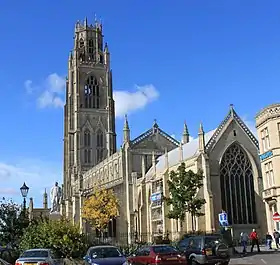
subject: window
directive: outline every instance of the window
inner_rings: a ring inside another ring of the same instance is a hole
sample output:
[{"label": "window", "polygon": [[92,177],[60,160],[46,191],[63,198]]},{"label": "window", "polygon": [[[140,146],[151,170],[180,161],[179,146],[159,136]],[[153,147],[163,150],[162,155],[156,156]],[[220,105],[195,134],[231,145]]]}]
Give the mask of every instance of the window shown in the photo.
[{"label": "window", "polygon": [[265,152],[269,150],[270,148],[269,132],[267,127],[261,131],[261,138],[263,150]]},{"label": "window", "polygon": [[278,130],[278,134],[279,142],[280,144],[280,123],[277,124]]},{"label": "window", "polygon": [[100,129],[97,133],[97,144],[96,148],[97,154],[97,163],[101,162],[103,159],[104,153],[103,155],[104,145],[104,136],[102,131]]},{"label": "window", "polygon": [[85,164],[87,164],[91,163],[91,150],[89,149],[85,149],[84,152],[84,160]]},{"label": "window", "polygon": [[265,173],[267,185],[267,188],[269,188],[273,186],[274,186],[274,179],[273,166],[271,161],[265,164]]},{"label": "window", "polygon": [[85,108],[94,108],[99,109],[100,107],[100,91],[99,84],[97,80],[94,76],[90,76],[86,81],[86,82],[84,86],[84,97],[85,105],[84,103]]},{"label": "window", "polygon": [[91,137],[89,129],[88,131],[87,129],[84,133],[84,146],[86,147],[90,147],[91,145]]},{"label": "window", "polygon": [[257,224],[257,219],[255,198],[254,177],[252,166],[247,154],[239,144],[233,143],[226,151],[223,156],[221,161],[220,168],[220,183],[222,203],[222,208],[226,211],[228,215],[228,219],[230,224]]},{"label": "window", "polygon": [[91,38],[89,41],[89,55],[92,55],[94,52],[94,42]]}]

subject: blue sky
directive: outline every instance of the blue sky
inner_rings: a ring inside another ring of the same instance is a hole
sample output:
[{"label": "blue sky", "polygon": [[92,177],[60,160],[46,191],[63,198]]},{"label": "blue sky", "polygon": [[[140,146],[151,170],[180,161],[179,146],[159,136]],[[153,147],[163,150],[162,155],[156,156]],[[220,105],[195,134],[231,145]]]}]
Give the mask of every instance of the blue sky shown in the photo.
[{"label": "blue sky", "polygon": [[[61,181],[63,130],[63,113],[59,98],[64,100],[64,79],[67,73],[67,60],[69,52],[72,48],[75,22],[87,16],[90,23],[94,21],[94,14],[102,18],[105,37],[111,51],[114,89],[118,91],[116,101],[119,116],[128,111],[130,127],[134,137],[151,127],[155,117],[162,129],[180,139],[184,120],[186,120],[192,136],[196,137],[200,121],[204,124],[205,131],[215,128],[226,115],[230,103],[234,104],[236,110],[252,127],[255,113],[268,104],[279,101],[280,70],[280,18],[279,14],[280,4],[278,0],[265,1],[261,0],[226,0],[204,1],[200,0],[150,1],[109,0],[105,1],[80,1],[80,5],[76,6],[77,1],[32,0],[26,1],[13,0],[1,2],[0,17],[1,40],[0,45],[0,75],[1,79],[0,116],[2,127],[0,134],[0,173],[1,183],[0,196],[13,197],[16,201],[20,201],[19,188],[25,180],[30,187],[29,195],[34,197],[36,207],[41,205],[41,194],[45,187],[49,189],[55,180]],[[123,118],[117,117],[118,146],[120,143]],[[139,91],[144,89],[149,92],[146,98],[139,98]],[[137,101],[136,105],[129,105],[128,98]]]}]

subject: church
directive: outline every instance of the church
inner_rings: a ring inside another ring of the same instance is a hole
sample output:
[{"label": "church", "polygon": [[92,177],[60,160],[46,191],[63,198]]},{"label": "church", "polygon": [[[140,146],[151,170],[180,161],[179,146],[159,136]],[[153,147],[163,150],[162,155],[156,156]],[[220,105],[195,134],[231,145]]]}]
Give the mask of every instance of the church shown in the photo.
[{"label": "church", "polygon": [[115,111],[112,82],[112,71],[110,65],[110,54],[108,44],[103,42],[102,24],[98,22],[89,25],[86,19],[83,23],[77,22],[75,26],[74,49],[69,55],[68,66],[68,77],[66,81],[66,103],[64,109],[64,157],[62,214],[77,224],[85,231],[90,229],[81,216],[82,207],[85,198],[91,195],[94,186],[97,182],[104,187],[113,189],[120,202],[119,216],[109,223],[109,236],[118,241],[124,240],[129,243],[135,240],[152,241],[154,236],[162,236],[168,234],[174,239],[184,232],[192,230],[190,217],[186,212],[186,219],[181,226],[176,220],[170,220],[166,218],[168,208],[161,199],[161,195],[168,196],[167,179],[171,170],[176,170],[183,161],[186,165],[187,169],[196,172],[201,168],[204,173],[203,187],[198,194],[207,200],[203,210],[205,215],[196,219],[195,223],[196,230],[211,231],[219,229],[218,214],[223,210],[227,211],[229,221],[235,234],[256,228],[263,233],[266,228],[266,220],[264,206],[261,196],[263,188],[258,149],[258,141],[236,112],[231,104],[221,123],[208,132],[204,132],[203,125],[198,123],[197,128],[198,134],[196,139],[190,140],[187,125],[182,126],[182,141],[176,140],[163,130],[155,120],[150,129],[134,139],[130,137],[129,120],[125,117],[123,132],[123,140],[120,150],[116,149]]}]

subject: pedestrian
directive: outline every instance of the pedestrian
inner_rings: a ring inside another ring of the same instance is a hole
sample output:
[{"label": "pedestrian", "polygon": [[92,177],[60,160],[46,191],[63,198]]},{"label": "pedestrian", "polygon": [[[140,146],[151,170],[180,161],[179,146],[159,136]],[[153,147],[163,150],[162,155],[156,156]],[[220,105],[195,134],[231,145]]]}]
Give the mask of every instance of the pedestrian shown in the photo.
[{"label": "pedestrian", "polygon": [[257,251],[260,252],[259,241],[258,235],[255,229],[253,229],[250,235],[250,237],[252,244],[251,249],[251,251],[252,253],[255,245],[257,246]]},{"label": "pedestrian", "polygon": [[241,246],[243,247],[243,251],[241,251],[245,254],[247,251],[247,247],[249,238],[247,233],[245,232],[241,232],[240,236]]},{"label": "pedestrian", "polygon": [[275,228],[274,231],[273,235],[275,242],[277,250],[279,247],[279,242],[280,234]]},{"label": "pedestrian", "polygon": [[267,232],[266,237],[266,243],[267,249],[272,249],[272,241],[273,239],[269,232]]}]

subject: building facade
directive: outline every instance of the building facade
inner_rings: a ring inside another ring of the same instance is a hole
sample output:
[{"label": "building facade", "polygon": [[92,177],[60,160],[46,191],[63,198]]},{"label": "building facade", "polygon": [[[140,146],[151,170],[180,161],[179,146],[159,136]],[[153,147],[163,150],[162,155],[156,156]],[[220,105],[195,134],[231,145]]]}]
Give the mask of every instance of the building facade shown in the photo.
[{"label": "building facade", "polygon": [[70,55],[68,65],[68,77],[66,85],[66,102],[64,112],[64,174],[62,214],[80,225],[83,230],[90,231],[90,227],[86,223],[81,216],[84,199],[91,195],[96,184],[113,189],[120,202],[119,216],[109,224],[109,236],[119,239],[123,238],[129,243],[135,240],[136,234],[141,240],[150,241],[155,236],[160,236],[170,232],[175,236],[190,229],[190,217],[186,214],[186,221],[181,226],[176,221],[166,219],[168,208],[161,199],[162,194],[168,197],[167,179],[171,170],[175,170],[182,162],[186,163],[187,168],[196,171],[201,168],[205,175],[203,188],[199,191],[199,195],[206,199],[206,203],[203,210],[206,215],[196,219],[196,230],[219,230],[218,215],[222,209],[227,211],[229,219],[236,233],[258,227],[262,232],[266,226],[264,204],[261,197],[262,193],[262,180],[258,152],[258,142],[252,133],[236,113],[232,106],[222,123],[215,129],[205,134],[202,125],[198,126],[198,137],[190,142],[186,123],[183,130],[182,141],[178,141],[161,129],[156,121],[149,130],[134,139],[130,139],[130,129],[126,116],[123,129],[123,140],[120,150],[116,151],[115,115],[112,82],[112,72],[110,68],[110,55],[107,44],[103,45],[102,25],[96,22],[90,26],[86,20],[82,23],[77,23],[75,29],[74,48]]},{"label": "building facade", "polygon": [[256,116],[256,126],[258,134],[259,142],[260,158],[263,178],[263,182],[264,190],[262,195],[265,202],[266,213],[267,219],[268,231],[273,231],[273,229],[280,230],[279,222],[273,222],[273,214],[280,211],[280,103],[269,106],[260,111]]}]

